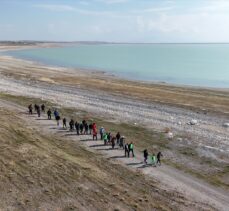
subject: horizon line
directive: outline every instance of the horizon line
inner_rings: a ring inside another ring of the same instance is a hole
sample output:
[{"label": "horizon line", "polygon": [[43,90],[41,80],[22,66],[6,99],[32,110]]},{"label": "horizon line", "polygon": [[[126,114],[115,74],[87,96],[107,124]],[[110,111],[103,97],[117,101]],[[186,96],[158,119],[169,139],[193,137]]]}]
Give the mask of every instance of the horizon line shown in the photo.
[{"label": "horizon line", "polygon": [[228,42],[124,42],[106,41],[60,41],[42,40],[0,40],[0,43],[10,43],[8,42],[15,43],[23,43],[21,42],[28,43],[70,43],[68,44],[75,43],[92,43],[109,44],[229,44],[229,40]]}]

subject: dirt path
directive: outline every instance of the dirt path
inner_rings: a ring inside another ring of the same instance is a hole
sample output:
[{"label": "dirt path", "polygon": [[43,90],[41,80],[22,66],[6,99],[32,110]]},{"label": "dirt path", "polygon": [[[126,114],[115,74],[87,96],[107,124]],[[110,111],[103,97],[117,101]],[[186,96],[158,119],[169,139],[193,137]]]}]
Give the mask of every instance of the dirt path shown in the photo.
[{"label": "dirt path", "polygon": [[181,193],[189,199],[196,202],[200,202],[206,204],[206,208],[209,204],[218,210],[228,210],[229,204],[229,194],[221,189],[218,189],[195,178],[194,178],[187,174],[165,165],[156,168],[151,166],[145,166],[142,162],[143,158],[141,152],[135,152],[135,158],[125,158],[123,150],[116,148],[112,151],[111,146],[104,146],[102,141],[93,141],[91,136],[83,135],[85,136],[77,136],[74,132],[70,132],[61,128],[57,126],[55,121],[47,121],[46,116],[39,117],[38,119],[36,115],[28,116],[25,112],[25,108],[19,106],[13,103],[6,101],[0,100],[0,107],[6,107],[9,109],[18,110],[21,114],[21,118],[29,122],[35,126],[42,132],[48,134],[52,133],[57,134],[64,139],[74,140],[77,144],[81,144],[85,146],[89,150],[97,151],[99,153],[107,157],[108,160],[112,162],[117,162],[121,165],[125,166],[136,171],[140,171],[146,175],[152,177],[159,182],[162,187],[171,190],[175,190]]}]

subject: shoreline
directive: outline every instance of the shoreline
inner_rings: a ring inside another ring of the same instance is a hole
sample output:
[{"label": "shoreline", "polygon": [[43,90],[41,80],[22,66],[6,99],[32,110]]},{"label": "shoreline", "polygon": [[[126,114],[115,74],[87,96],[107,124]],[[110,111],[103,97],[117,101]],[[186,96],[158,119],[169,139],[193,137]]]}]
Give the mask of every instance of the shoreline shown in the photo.
[{"label": "shoreline", "polygon": [[[225,88],[212,88],[183,85],[176,85],[165,83],[158,83],[143,81],[127,80],[103,71],[74,68],[71,68],[49,65],[30,60],[19,59],[11,56],[0,55],[0,61],[5,61],[11,63],[13,67],[14,65],[26,66],[31,65],[31,67],[39,76],[41,80],[47,78],[46,82],[51,81],[62,84],[73,86],[77,84],[87,89],[98,89],[98,91],[104,91],[109,93],[115,95],[141,100],[144,102],[155,102],[172,106],[197,110],[207,110],[218,113],[223,113],[229,116],[229,109],[225,105],[223,108],[227,110],[214,109],[218,107],[213,106],[214,110],[203,106],[205,102],[201,96],[210,98],[211,95],[219,97],[226,98],[226,105],[229,106],[229,101],[227,97],[229,97],[229,89]],[[17,78],[23,75],[33,75],[34,72],[27,71],[22,68],[18,71],[10,69],[1,72],[4,76],[9,74]],[[188,102],[190,101],[189,94],[193,97],[201,97],[202,102],[198,102],[198,106]],[[183,97],[187,98],[187,101],[179,102],[176,95],[179,95],[178,98]],[[156,93],[153,91],[159,92],[156,97],[151,95]],[[148,94],[144,98],[144,90]],[[165,94],[167,96],[160,96],[159,93]],[[94,81],[99,82],[97,85],[93,84]],[[175,96],[171,99],[171,94]],[[57,70],[58,75],[54,74]],[[127,86],[128,91],[124,90]],[[133,92],[137,90],[137,94]],[[44,71],[46,69],[48,73]],[[23,74],[19,73],[23,71]]]},{"label": "shoreline", "polygon": [[[189,84],[185,84],[181,82],[169,82],[161,80],[154,80],[138,79],[135,77],[128,76],[124,73],[116,73],[112,71],[109,71],[101,69],[91,68],[77,67],[73,67],[62,65],[49,64],[48,62],[40,61],[33,59],[23,57],[4,54],[4,52],[31,49],[48,48],[63,47],[75,45],[80,45],[81,43],[70,44],[68,43],[41,43],[43,44],[39,44],[28,46],[18,46],[20,47],[15,46],[14,48],[9,48],[9,46],[4,46],[2,50],[0,44],[0,53],[3,52],[2,56],[8,56],[13,58],[11,59],[16,59],[27,62],[31,62],[36,65],[40,65],[53,68],[62,68],[66,70],[84,71],[85,72],[89,74],[92,73],[98,73],[99,75],[104,74],[103,75],[108,77],[109,78],[111,77],[115,79],[130,82],[144,84],[155,86],[160,85],[169,87],[182,88],[194,89],[203,90],[213,90],[224,91],[229,92],[229,87],[225,87],[202,85]],[[113,44],[111,43],[106,43],[109,44]]]}]

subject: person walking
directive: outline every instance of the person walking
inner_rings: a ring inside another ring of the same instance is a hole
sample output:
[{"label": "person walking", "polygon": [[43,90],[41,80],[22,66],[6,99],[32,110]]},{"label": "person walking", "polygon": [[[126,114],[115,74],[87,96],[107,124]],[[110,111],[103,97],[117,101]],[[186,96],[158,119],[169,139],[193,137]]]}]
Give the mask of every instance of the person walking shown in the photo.
[{"label": "person walking", "polygon": [[144,158],[144,163],[147,164],[148,154],[148,152],[146,148],[143,152]]},{"label": "person walking", "polygon": [[69,123],[70,129],[70,131],[73,131],[74,129],[74,120],[72,118]]},{"label": "person walking", "polygon": [[95,129],[93,129],[93,140],[97,140],[97,130]]},{"label": "person walking", "polygon": [[59,114],[57,110],[55,109],[53,113],[55,118],[56,120],[56,118]]},{"label": "person walking", "polygon": [[104,133],[103,137],[104,145],[107,145],[108,137],[107,139],[108,135],[107,133]]},{"label": "person walking", "polygon": [[114,150],[115,144],[116,137],[114,137],[114,135],[111,139],[112,150],[113,148]]},{"label": "person walking", "polygon": [[136,156],[134,154],[134,146],[132,142],[129,144],[129,155],[131,151],[132,153],[132,157]]},{"label": "person walking", "polygon": [[83,132],[84,126],[82,122],[80,125],[80,133],[82,136]]},{"label": "person walking", "polygon": [[37,112],[38,105],[36,103],[34,106],[34,110]]},{"label": "person walking", "polygon": [[125,157],[129,157],[129,145],[130,144],[126,143],[124,148],[125,150]]},{"label": "person walking", "polygon": [[67,129],[66,120],[66,118],[63,118],[63,128],[66,129]]},{"label": "person walking", "polygon": [[43,104],[42,103],[41,108],[42,112],[45,112],[45,105]]},{"label": "person walking", "polygon": [[156,163],[157,161],[156,156],[153,152],[152,157],[152,164],[155,168],[156,167]]},{"label": "person walking", "polygon": [[121,136],[119,131],[116,135],[117,146],[118,144],[119,146],[119,143]]},{"label": "person walking", "polygon": [[84,125],[85,131],[84,129],[84,134],[88,135],[89,126],[88,125],[86,121]]},{"label": "person walking", "polygon": [[101,126],[99,133],[100,131],[101,140],[103,140],[103,136],[105,132],[105,129],[102,127]]},{"label": "person walking", "polygon": [[39,104],[37,107],[37,112],[39,118],[41,113],[41,112]]},{"label": "person walking", "polygon": [[161,157],[163,157],[162,153],[160,152],[158,152],[157,156],[157,160],[156,164],[162,165],[161,164]]},{"label": "person walking", "polygon": [[111,137],[112,137],[110,132],[108,133],[107,134],[107,139],[109,141],[107,141],[109,145],[111,142]]},{"label": "person walking", "polygon": [[54,111],[54,115],[57,122],[57,126],[59,126],[59,122],[60,118],[59,112],[55,109]]},{"label": "person walking", "polygon": [[30,113],[32,116],[33,112],[33,108],[31,103],[28,107],[29,111],[29,115]]},{"label": "person walking", "polygon": [[60,117],[59,115],[56,116],[57,126],[59,126],[59,122],[61,118]]},{"label": "person walking", "polygon": [[123,135],[120,139],[119,143],[119,147],[124,149],[125,143],[125,137]]},{"label": "person walking", "polygon": [[93,124],[91,122],[89,125],[89,133],[91,136],[93,129]]},{"label": "person walking", "polygon": [[81,134],[80,133],[80,125],[76,120],[75,125],[75,127],[77,135]]},{"label": "person walking", "polygon": [[96,124],[94,122],[92,125],[92,130],[97,130]]},{"label": "person walking", "polygon": [[51,115],[52,113],[50,109],[47,111],[48,120],[51,120]]}]

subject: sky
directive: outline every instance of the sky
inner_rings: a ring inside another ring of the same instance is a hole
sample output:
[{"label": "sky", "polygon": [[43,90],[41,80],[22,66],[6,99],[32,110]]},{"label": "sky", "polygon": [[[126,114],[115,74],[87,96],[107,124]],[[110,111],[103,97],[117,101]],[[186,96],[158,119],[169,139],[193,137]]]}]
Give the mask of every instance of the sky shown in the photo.
[{"label": "sky", "polygon": [[0,0],[0,40],[30,40],[53,41],[97,41],[120,42],[180,42],[229,42],[229,0]]}]

